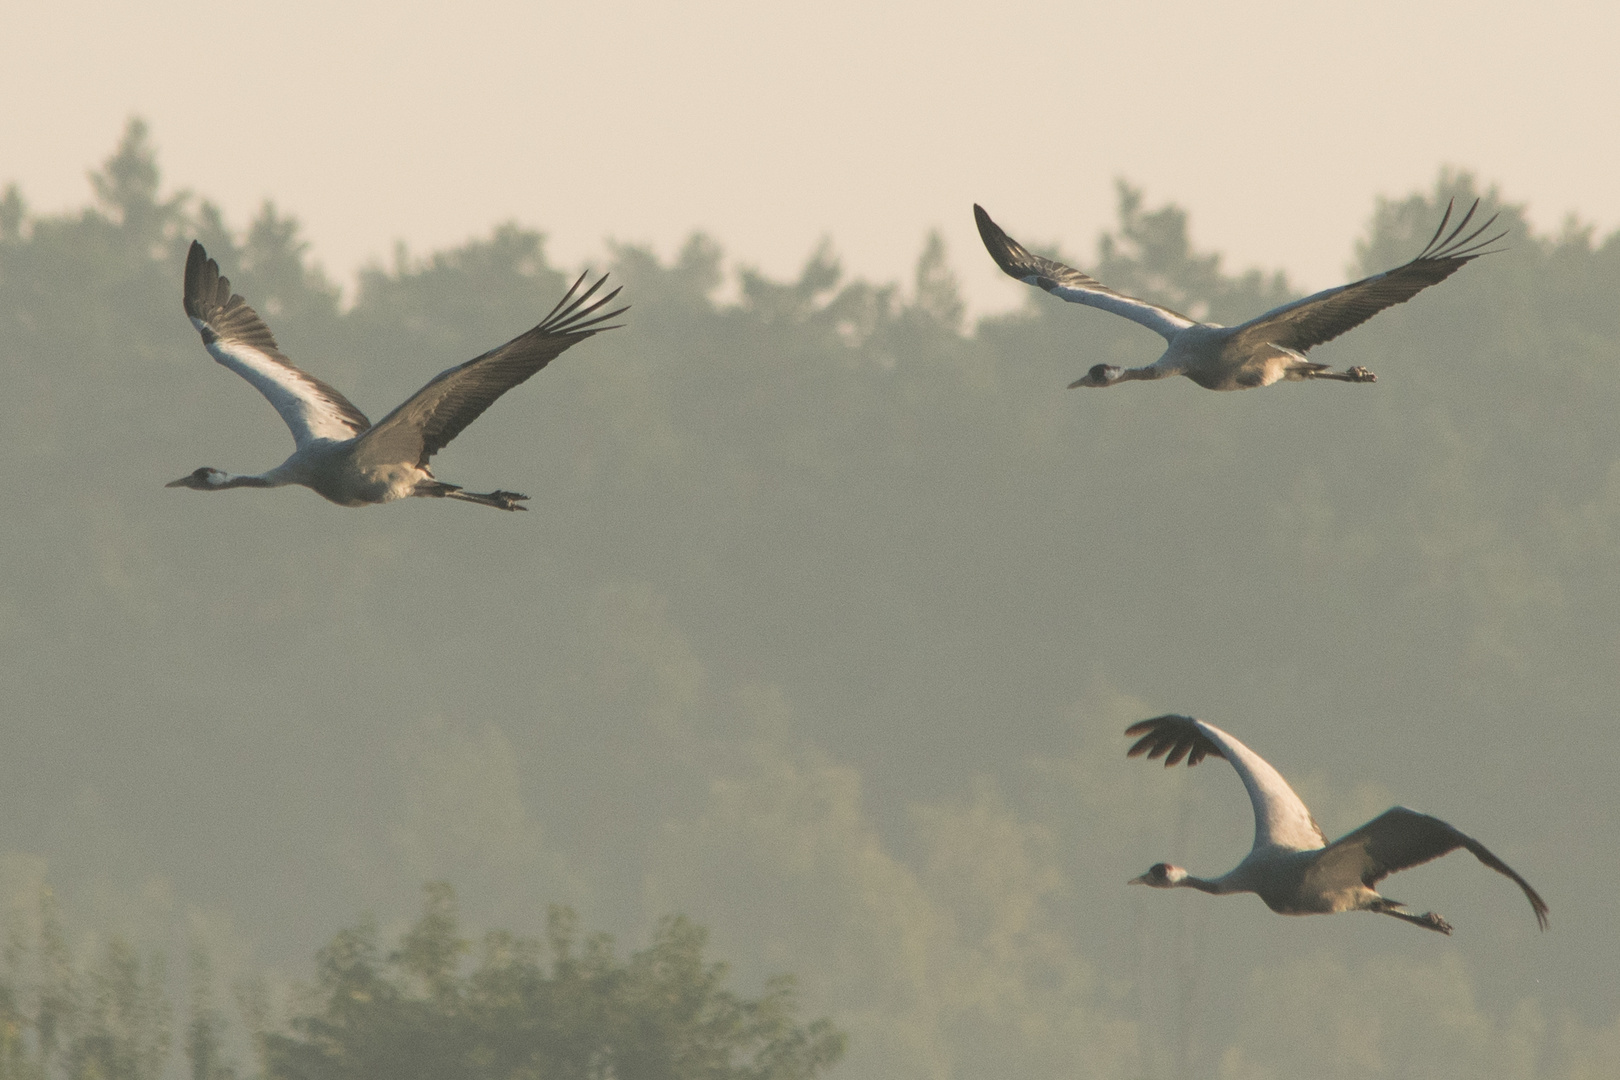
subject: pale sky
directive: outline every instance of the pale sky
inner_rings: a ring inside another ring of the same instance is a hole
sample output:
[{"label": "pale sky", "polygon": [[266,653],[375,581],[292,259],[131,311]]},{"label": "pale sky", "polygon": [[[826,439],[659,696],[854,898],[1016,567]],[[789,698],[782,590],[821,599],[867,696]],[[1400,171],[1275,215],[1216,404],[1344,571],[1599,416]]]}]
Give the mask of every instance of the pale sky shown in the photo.
[{"label": "pale sky", "polygon": [[1620,225],[1620,4],[1571,2],[1111,3],[823,0],[810,4],[629,0],[610,5],[472,0],[459,2],[102,3],[24,0],[7,5],[0,57],[0,183],[15,181],[35,211],[84,205],[87,172],[110,153],[129,115],[149,120],[167,184],[210,196],[240,228],[267,197],[301,220],[315,256],[340,283],[403,240],[417,254],[462,241],[510,218],[549,233],[554,262],[601,261],[607,240],[648,244],[667,258],[695,228],[719,239],[729,259],[790,276],[825,235],[855,275],[907,281],[928,229],[940,227],[975,309],[1016,305],[1022,286],[1000,276],[980,247],[969,206],[980,200],[1016,238],[1059,245],[1084,263],[1113,219],[1117,176],[1190,210],[1195,243],[1226,253],[1228,267],[1285,268],[1303,288],[1338,282],[1377,197],[1429,186],[1442,164],[1470,168],[1553,230],[1572,212],[1607,233]]}]

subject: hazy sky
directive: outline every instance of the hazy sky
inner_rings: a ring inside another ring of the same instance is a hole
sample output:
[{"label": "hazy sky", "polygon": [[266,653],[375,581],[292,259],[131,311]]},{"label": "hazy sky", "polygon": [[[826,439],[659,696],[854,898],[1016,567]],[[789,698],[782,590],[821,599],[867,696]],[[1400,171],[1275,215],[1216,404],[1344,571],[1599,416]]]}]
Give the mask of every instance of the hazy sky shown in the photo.
[{"label": "hazy sky", "polygon": [[1620,225],[1620,82],[1614,75],[1620,5],[1582,2],[1133,3],[820,0],[813,4],[628,0],[610,6],[482,0],[361,4],[283,0],[207,7],[167,0],[115,4],[26,0],[8,6],[0,59],[0,182],[16,181],[36,211],[83,204],[87,169],[106,157],[130,114],[150,120],[168,183],[213,197],[239,226],[269,197],[302,220],[317,257],[340,282],[403,239],[417,253],[456,242],[509,218],[545,229],[561,262],[601,258],[605,239],[651,244],[667,257],[693,228],[711,232],[732,256],[782,276],[794,272],[821,236],[830,236],[851,272],[882,279],[907,276],[929,227],[941,226],[976,307],[1007,307],[1021,297],[981,253],[968,206],[981,200],[1014,235],[1088,256],[1114,213],[1113,179],[1123,176],[1191,210],[1195,240],[1243,266],[1286,267],[1306,287],[1339,279],[1376,196],[1427,186],[1444,163],[1476,170],[1550,230],[1572,211],[1606,231]]}]

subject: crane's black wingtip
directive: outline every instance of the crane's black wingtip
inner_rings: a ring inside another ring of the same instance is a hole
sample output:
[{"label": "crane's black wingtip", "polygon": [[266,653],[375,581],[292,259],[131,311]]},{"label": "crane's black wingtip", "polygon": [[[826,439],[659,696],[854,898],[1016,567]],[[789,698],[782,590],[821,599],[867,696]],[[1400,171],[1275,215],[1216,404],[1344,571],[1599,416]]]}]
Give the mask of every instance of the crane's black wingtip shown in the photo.
[{"label": "crane's black wingtip", "polygon": [[1183,724],[1197,724],[1196,718],[1182,714],[1165,714],[1136,722],[1125,729],[1126,736],[1137,735],[1155,729],[1167,722],[1177,722]]},{"label": "crane's black wingtip", "polygon": [[1024,264],[1030,261],[1028,253],[999,227],[979,204],[974,204],[976,225],[986,250],[1003,272],[1019,280],[1025,280],[1026,268]]},{"label": "crane's black wingtip", "polygon": [[594,325],[599,321],[604,321],[615,318],[630,309],[632,305],[627,305],[601,316],[596,320],[592,320],[592,323],[585,332],[586,336],[593,334],[621,328],[627,324],[617,323],[606,325]]},{"label": "crane's black wingtip", "polygon": [[1549,908],[1543,899],[1526,883],[1521,878],[1520,883],[1529,900],[1538,923],[1539,930],[1545,933],[1549,928]]},{"label": "crane's black wingtip", "polygon": [[1165,768],[1173,767],[1185,759],[1189,767],[1194,766],[1207,757],[1225,758],[1224,752],[1199,729],[1197,719],[1179,714],[1167,714],[1131,724],[1125,731],[1126,736],[1141,736],[1127,751],[1127,757],[1136,757],[1145,754],[1150,761],[1163,757]]},{"label": "crane's black wingtip", "polygon": [[208,271],[216,279],[219,275],[218,263],[210,257],[199,240],[194,239],[189,246],[185,269],[185,277],[188,283],[194,278]]},{"label": "crane's black wingtip", "polygon": [[229,281],[220,274],[218,264],[208,256],[200,241],[194,239],[190,244],[183,276],[183,309],[189,317],[207,320],[210,314],[205,308],[222,306],[230,296]]},{"label": "crane's black wingtip", "polygon": [[1003,237],[1004,233],[980,204],[975,203],[973,208],[976,225],[983,239],[988,245],[993,237]]}]

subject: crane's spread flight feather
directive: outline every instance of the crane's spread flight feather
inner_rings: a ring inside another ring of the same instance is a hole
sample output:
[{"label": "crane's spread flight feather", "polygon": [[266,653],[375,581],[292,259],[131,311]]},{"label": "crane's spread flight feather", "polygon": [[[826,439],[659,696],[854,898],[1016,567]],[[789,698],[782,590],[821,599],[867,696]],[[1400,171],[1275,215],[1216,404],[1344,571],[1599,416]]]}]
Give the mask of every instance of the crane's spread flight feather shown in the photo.
[{"label": "crane's spread flight feather", "polygon": [[619,287],[591,303],[587,303],[607,279],[601,278],[576,297],[586,277],[583,273],[543,321],[512,341],[443,372],[371,428],[357,445],[358,459],[413,460],[422,467],[504,393],[528,379],[569,347],[599,332],[618,327],[605,324],[628,309],[623,307],[601,314],[596,313],[619,295]]},{"label": "crane's spread flight feather", "polygon": [[192,241],[184,273],[183,307],[211,355],[221,364],[242,376],[267,398],[290,429],[299,449],[316,440],[348,440],[371,427],[367,417],[336,389],[294,366],[280,351],[269,328],[241,296],[232,293],[229,279],[220,274],[217,263],[207,256],[200,242]]},{"label": "crane's spread flight feather", "polygon": [[1489,246],[1506,236],[1505,230],[1483,241],[1477,239],[1497,221],[1496,214],[1463,237],[1479,206],[1477,199],[1450,234],[1442,238],[1455,207],[1450,202],[1435,234],[1421,252],[1406,264],[1355,282],[1322,291],[1277,308],[1235,328],[1234,342],[1244,346],[1271,343],[1302,352],[1335,338],[1387,308],[1408,301],[1420,291],[1442,281],[1482,254],[1489,254]]},{"label": "crane's spread flight feather", "polygon": [[1102,309],[1135,321],[1169,339],[1182,329],[1196,325],[1195,321],[1171,309],[1119,293],[1081,271],[1062,263],[1033,254],[1005,233],[979,205],[974,204],[975,219],[983,242],[997,264],[1008,275],[1044,290],[1067,301]]}]

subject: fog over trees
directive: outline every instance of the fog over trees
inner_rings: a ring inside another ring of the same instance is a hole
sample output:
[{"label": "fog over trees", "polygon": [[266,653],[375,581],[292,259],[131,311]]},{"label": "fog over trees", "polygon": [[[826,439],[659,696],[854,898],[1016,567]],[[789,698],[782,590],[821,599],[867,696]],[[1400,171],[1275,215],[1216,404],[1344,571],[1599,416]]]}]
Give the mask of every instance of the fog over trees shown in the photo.
[{"label": "fog over trees", "polygon": [[[631,244],[608,247],[602,264],[633,306],[622,328],[580,344],[499,402],[434,462],[448,480],[531,495],[527,516],[426,499],[352,512],[296,488],[203,495],[161,486],[203,464],[253,473],[286,457],[286,429],[255,391],[209,359],[179,308],[185,245],[199,238],[296,361],[377,418],[432,376],[538,322],[580,269],[548,262],[543,231],[508,223],[449,251],[398,254],[341,287],[308,258],[294,208],[265,204],[247,224],[160,175],[154,138],[133,122],[78,211],[35,214],[15,186],[0,196],[0,506],[1,887],[12,927],[0,979],[0,1077],[686,1076],[784,1078],[1289,1077],[1598,1078],[1620,1057],[1620,807],[1611,773],[1620,733],[1620,234],[1529,232],[1522,209],[1466,173],[1443,170],[1431,190],[1375,200],[1346,275],[1402,263],[1432,234],[1447,199],[1480,196],[1510,230],[1504,249],[1317,351],[1312,359],[1377,371],[1376,385],[1302,384],[1216,395],[1184,381],[1065,392],[1092,363],[1148,363],[1163,343],[1140,326],[1031,291],[1020,310],[968,323],[951,266],[987,256],[922,238],[913,281],[846,280],[831,237],[790,281],[767,278],[698,233],[670,258]],[[1516,888],[1461,854],[1389,880],[1385,892],[1456,924],[1451,939],[1369,916],[1282,919],[1255,900],[1129,890],[1124,881],[1162,859],[1219,874],[1248,849],[1252,824],[1240,783],[1220,761],[1171,772],[1124,759],[1126,724],[1166,710],[1193,713],[1232,732],[1279,767],[1335,837],[1397,801],[1443,817],[1488,845],[1547,897],[1553,930],[1541,935]],[[1093,251],[1056,253],[1114,286],[1223,323],[1240,321],[1298,292],[1282,274],[1234,270],[1195,245],[1185,213],[1121,183],[1118,224]],[[1034,247],[1064,212],[1004,225]],[[573,1044],[546,1027],[572,1008],[591,1036]]]}]

